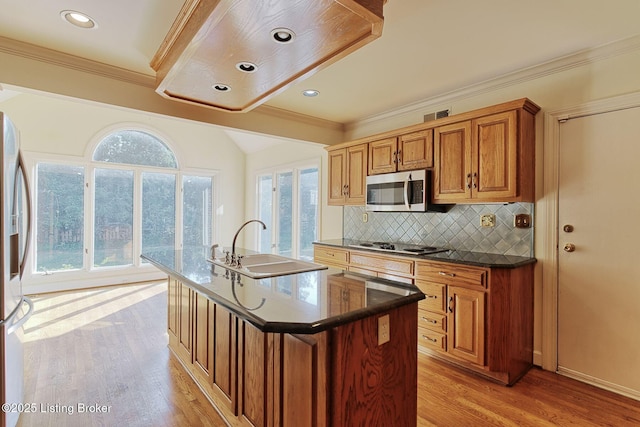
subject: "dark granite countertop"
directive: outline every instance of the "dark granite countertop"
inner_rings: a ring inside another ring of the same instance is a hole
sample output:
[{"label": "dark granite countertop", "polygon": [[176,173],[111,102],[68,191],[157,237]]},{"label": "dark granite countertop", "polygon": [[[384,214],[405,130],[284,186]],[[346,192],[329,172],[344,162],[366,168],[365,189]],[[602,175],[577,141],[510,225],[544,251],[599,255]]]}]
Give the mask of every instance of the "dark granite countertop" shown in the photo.
[{"label": "dark granite countertop", "polygon": [[[216,266],[206,260],[210,250],[204,247],[147,251],[140,256],[164,272],[231,311],[264,332],[313,334],[425,299],[424,294],[415,286],[331,268],[317,271],[262,279],[253,279],[237,274],[231,274],[225,267]],[[360,307],[340,307],[332,297],[346,287],[361,297],[364,305]]]},{"label": "dark granite countertop", "polygon": [[[537,262],[536,258],[474,252],[454,250],[426,255],[395,254],[388,252],[383,252],[376,250],[369,250],[372,252],[399,256],[421,260],[426,260],[448,262],[490,268],[514,268]],[[332,239],[314,242],[314,244],[319,244],[363,251],[368,250],[360,247],[354,248],[350,246],[358,243],[361,241],[348,239]]]}]

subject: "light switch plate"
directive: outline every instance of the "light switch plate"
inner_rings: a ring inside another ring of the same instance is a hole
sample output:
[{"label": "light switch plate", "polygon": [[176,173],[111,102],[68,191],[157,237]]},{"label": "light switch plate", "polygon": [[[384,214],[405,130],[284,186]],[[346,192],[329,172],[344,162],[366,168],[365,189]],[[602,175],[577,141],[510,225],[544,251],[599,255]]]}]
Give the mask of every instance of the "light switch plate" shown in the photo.
[{"label": "light switch plate", "polygon": [[378,318],[378,345],[384,344],[390,341],[390,318],[388,314]]},{"label": "light switch plate", "polygon": [[494,214],[485,214],[481,215],[481,226],[484,227],[495,227],[496,223],[496,218]]}]

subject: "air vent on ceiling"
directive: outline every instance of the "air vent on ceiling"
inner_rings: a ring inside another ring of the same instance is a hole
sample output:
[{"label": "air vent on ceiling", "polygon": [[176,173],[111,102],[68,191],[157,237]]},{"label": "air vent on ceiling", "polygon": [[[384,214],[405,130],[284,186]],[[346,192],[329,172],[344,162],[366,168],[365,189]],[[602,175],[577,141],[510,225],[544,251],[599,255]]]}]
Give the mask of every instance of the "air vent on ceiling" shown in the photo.
[{"label": "air vent on ceiling", "polygon": [[427,114],[424,115],[424,122],[426,122],[446,117],[448,117],[451,110],[450,108],[448,109],[442,110],[434,112]]}]

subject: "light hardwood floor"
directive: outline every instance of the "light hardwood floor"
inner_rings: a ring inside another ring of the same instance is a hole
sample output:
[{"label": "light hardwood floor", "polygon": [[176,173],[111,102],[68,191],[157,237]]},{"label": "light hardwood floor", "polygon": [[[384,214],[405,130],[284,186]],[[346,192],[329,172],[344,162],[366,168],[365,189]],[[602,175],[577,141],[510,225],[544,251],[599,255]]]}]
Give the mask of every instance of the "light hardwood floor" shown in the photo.
[{"label": "light hardwood floor", "polygon": [[[166,283],[147,283],[37,296],[33,298],[37,310],[25,327],[25,381],[26,403],[34,403],[35,412],[23,414],[19,422],[20,427],[73,426],[212,426],[225,425],[204,396],[169,353],[166,332]],[[540,369],[533,369],[513,387],[505,387],[459,370],[419,354],[418,423],[423,426],[640,426],[640,402],[613,394]],[[107,409],[102,413],[89,413],[90,409]]]}]

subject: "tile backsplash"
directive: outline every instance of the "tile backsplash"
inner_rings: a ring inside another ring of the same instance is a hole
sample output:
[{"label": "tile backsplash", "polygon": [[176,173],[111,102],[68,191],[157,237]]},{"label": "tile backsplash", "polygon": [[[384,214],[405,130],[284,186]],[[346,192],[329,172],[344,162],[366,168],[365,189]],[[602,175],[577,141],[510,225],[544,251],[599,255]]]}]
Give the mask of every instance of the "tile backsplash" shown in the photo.
[{"label": "tile backsplash", "polygon": [[[498,204],[476,205],[455,205],[446,213],[367,212],[368,221],[363,223],[364,206],[345,206],[343,213],[343,237],[354,240],[396,242],[419,244],[476,252],[533,257],[533,228],[519,229],[514,227],[514,215],[519,214],[531,214],[533,224],[534,203],[515,203],[504,205]],[[496,222],[495,227],[481,227],[480,217],[485,214],[495,214]]]}]

